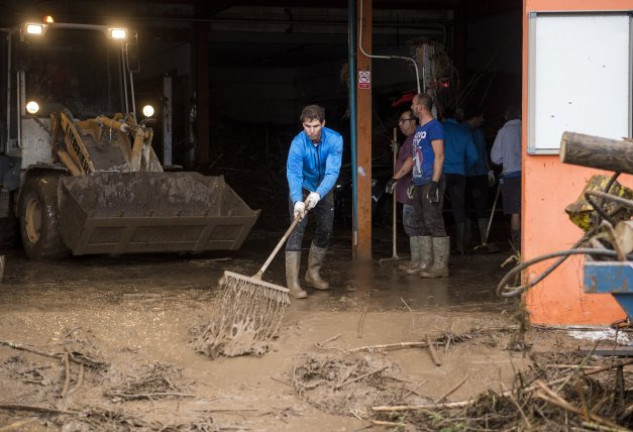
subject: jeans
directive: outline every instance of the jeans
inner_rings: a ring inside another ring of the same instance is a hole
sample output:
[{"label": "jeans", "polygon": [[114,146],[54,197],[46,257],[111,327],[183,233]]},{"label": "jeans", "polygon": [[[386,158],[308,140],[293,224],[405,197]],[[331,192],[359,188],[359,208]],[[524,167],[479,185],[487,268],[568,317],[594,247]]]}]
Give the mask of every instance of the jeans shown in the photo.
[{"label": "jeans", "polygon": [[[315,207],[308,212],[301,222],[299,222],[294,230],[289,237],[286,246],[286,251],[301,251],[303,238],[309,219],[313,218],[316,223],[316,227],[312,242],[316,246],[320,248],[324,248],[328,247],[333,229],[334,211],[334,200],[333,193],[330,191],[319,201]],[[290,221],[294,220],[294,204],[289,198],[289,207]],[[302,193],[304,201],[310,192],[303,190]]]}]

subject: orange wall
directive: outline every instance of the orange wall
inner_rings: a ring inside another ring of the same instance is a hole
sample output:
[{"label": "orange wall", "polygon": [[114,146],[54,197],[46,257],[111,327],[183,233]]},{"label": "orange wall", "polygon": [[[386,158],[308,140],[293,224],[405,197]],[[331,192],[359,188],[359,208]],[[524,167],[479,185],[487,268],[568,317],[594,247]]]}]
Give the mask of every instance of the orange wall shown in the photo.
[{"label": "orange wall", "polygon": [[[565,11],[633,10],[633,0],[524,0],[523,33],[523,122],[522,126],[523,154],[522,256],[525,261],[547,253],[568,249],[582,236],[582,231],[571,222],[564,211],[565,207],[579,197],[588,179],[599,171],[561,163],[559,156],[527,155],[527,134],[528,66],[527,62],[528,42],[528,25],[527,16],[530,12]],[[625,313],[610,294],[584,294],[582,284],[582,257],[571,257],[556,270],[526,294],[525,299],[533,323],[546,324],[608,324],[625,317]],[[535,278],[554,261],[549,261],[530,267],[524,276]],[[623,175],[617,180],[629,186],[633,185],[633,176]]]}]

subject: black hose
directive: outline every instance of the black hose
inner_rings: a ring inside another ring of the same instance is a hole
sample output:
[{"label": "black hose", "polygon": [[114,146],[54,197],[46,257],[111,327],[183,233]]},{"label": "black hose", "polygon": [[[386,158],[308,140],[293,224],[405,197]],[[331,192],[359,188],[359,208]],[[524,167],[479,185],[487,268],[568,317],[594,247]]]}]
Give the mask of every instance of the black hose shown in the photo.
[{"label": "black hose", "polygon": [[[512,297],[517,295],[537,284],[550,274],[566,260],[570,255],[579,254],[595,254],[605,256],[617,256],[615,251],[602,250],[596,249],[576,249],[590,238],[599,230],[599,222],[595,227],[588,231],[573,245],[571,249],[543,255],[527,262],[519,264],[505,275],[499,283],[496,289],[496,295],[504,297]],[[508,292],[503,292],[504,285],[510,277],[530,266],[539,262],[556,257],[557,256],[561,257],[536,278],[524,285],[517,287],[511,287],[512,290]],[[613,211],[609,216],[601,209],[599,205],[589,198],[589,195],[597,195],[589,193],[585,193],[585,198],[598,213],[598,214],[611,223],[611,217],[618,211]],[[621,173],[619,172],[614,172],[604,189],[604,193],[608,193],[611,188]],[[582,250],[592,252],[577,252]],[[600,196],[603,200],[607,197]],[[610,252],[613,254],[608,254],[604,252]]]},{"label": "black hose", "polygon": [[[539,282],[559,265],[559,261],[556,266],[552,266],[542,274],[536,280],[524,285],[517,287],[511,287],[511,291],[504,290],[506,282],[514,275],[535,264],[545,260],[557,257],[562,257],[561,262],[571,255],[595,255],[607,257],[618,257],[614,250],[586,248],[578,248],[554,252],[542,255],[533,259],[517,265],[506,274],[499,283],[496,289],[496,295],[503,297],[512,297],[517,295]],[[633,259],[633,255],[627,255],[627,259]]]}]

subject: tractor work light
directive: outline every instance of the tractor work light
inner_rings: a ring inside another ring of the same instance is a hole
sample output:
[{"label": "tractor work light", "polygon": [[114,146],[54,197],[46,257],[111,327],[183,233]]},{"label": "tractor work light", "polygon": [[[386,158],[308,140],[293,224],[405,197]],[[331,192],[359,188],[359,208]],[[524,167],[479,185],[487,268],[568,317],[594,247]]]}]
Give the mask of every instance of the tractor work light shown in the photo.
[{"label": "tractor work light", "polygon": [[127,29],[125,28],[119,28],[113,27],[108,29],[109,35],[111,39],[118,40],[126,40],[127,38]]},{"label": "tractor work light", "polygon": [[148,104],[148,105],[143,106],[142,111],[143,115],[146,117],[151,117],[154,115],[155,111],[154,107],[153,106]]},{"label": "tractor work light", "polygon": [[46,26],[45,24],[33,23],[27,23],[25,26],[26,34],[33,35],[43,35],[45,31]]},{"label": "tractor work light", "polygon": [[38,103],[35,101],[29,101],[26,105],[26,111],[30,114],[34,115],[35,114],[39,111],[40,107]]}]

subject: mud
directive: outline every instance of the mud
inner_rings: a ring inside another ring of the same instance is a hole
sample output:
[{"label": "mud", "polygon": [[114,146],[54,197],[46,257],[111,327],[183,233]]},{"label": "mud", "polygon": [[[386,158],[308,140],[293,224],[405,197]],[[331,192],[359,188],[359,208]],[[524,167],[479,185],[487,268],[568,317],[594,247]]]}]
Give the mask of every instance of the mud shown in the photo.
[{"label": "mud", "polygon": [[[508,249],[492,255],[451,256],[451,278],[426,281],[397,272],[396,263],[385,259],[393,255],[388,228],[377,228],[373,263],[356,264],[351,258],[349,233],[337,232],[327,256],[323,276],[331,282],[332,290],[324,292],[309,291],[308,299],[293,301],[286,312],[279,334],[265,355],[212,359],[192,349],[191,329],[218,313],[215,288],[225,270],[252,276],[263,263],[283,232],[253,231],[238,252],[195,255],[154,255],[77,257],[55,262],[28,262],[20,251],[12,251],[7,257],[7,266],[0,296],[0,425],[26,431],[74,430],[191,430],[324,431],[385,430],[371,423],[373,405],[467,400],[489,389],[501,391],[512,387],[516,373],[531,364],[522,347],[548,352],[576,349],[580,343],[559,333],[529,333],[527,342],[517,337],[516,302],[494,297],[495,282],[506,272],[499,266],[512,252]],[[264,275],[264,279],[284,286],[283,251]],[[385,350],[373,346],[435,340],[437,360],[425,347],[414,346]],[[336,385],[325,390],[314,383],[329,376]],[[402,258],[406,258],[405,239],[399,239]]]}]

